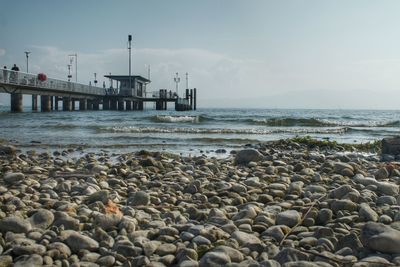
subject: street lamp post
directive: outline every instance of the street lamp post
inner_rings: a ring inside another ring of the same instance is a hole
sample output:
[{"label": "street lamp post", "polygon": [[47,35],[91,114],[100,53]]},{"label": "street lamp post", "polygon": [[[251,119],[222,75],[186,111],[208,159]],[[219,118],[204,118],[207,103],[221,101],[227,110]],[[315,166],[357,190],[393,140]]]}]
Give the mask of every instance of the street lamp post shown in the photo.
[{"label": "street lamp post", "polygon": [[69,64],[67,65],[68,69],[68,74],[67,79],[68,77],[68,82],[70,82],[71,77],[72,77],[70,73],[71,69],[71,64]]},{"label": "street lamp post", "polygon": [[[31,101],[32,109],[33,111],[37,111],[37,95],[33,94],[32,95],[32,103]],[[23,52],[25,53],[26,57],[26,71],[28,74],[29,70],[29,54],[32,52],[28,51]]]},{"label": "street lamp post", "polygon": [[26,70],[27,74],[29,69],[28,68],[29,54],[32,52],[27,51],[23,52],[26,54]]},{"label": "street lamp post", "polygon": [[174,81],[176,84],[176,94],[178,97],[178,85],[180,81],[180,77],[178,76],[178,72],[176,72],[176,77],[174,77]]},{"label": "street lamp post", "polygon": [[[77,83],[77,62],[78,60],[77,53],[73,54],[67,56],[74,57],[75,59],[75,80]],[[72,60],[71,63],[72,65]]]},{"label": "street lamp post", "polygon": [[67,65],[68,69],[68,77],[67,75],[68,79],[68,81],[69,83],[72,77],[71,72],[71,70],[73,60],[73,58],[70,58],[70,64]]}]

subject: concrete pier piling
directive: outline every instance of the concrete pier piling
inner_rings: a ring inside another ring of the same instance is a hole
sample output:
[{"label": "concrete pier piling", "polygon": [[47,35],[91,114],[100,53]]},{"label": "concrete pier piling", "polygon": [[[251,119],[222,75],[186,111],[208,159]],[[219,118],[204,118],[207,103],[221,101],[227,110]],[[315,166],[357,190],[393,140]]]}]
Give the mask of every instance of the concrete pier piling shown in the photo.
[{"label": "concrete pier piling", "polygon": [[93,102],[93,110],[99,110],[99,106],[100,102],[98,99],[94,99]]},{"label": "concrete pier piling", "polygon": [[67,97],[64,97],[63,100],[63,111],[71,111],[71,99]]},{"label": "concrete pier piling", "polygon": [[193,110],[196,110],[197,106],[196,108],[197,104],[197,91],[195,87],[193,90],[193,95],[194,93],[193,98]]},{"label": "concrete pier piling", "polygon": [[111,98],[110,101],[110,110],[117,110],[117,99],[115,98]]},{"label": "concrete pier piling", "polygon": [[92,99],[88,99],[87,102],[87,110],[93,110],[93,100]]},{"label": "concrete pier piling", "polygon": [[82,111],[86,110],[87,108],[87,99],[80,99],[79,102],[79,110]]},{"label": "concrete pier piling", "polygon": [[47,112],[51,111],[51,97],[47,95],[42,95],[40,96],[41,102],[41,111],[43,112]]},{"label": "concrete pier piling", "polygon": [[110,101],[109,97],[104,97],[103,100],[103,110],[110,110]]},{"label": "concrete pier piling", "polygon": [[189,101],[190,105],[190,110],[193,110],[193,89],[190,89]]},{"label": "concrete pier piling", "polygon": [[129,100],[125,101],[126,110],[128,111],[129,109],[129,111],[132,110],[132,101],[127,101]]},{"label": "concrete pier piling", "polygon": [[38,109],[38,102],[37,95],[32,95],[32,111],[37,111]]},{"label": "concrete pier piling", "polygon": [[23,110],[23,95],[20,93],[12,93],[11,96],[11,111],[14,112],[22,112]]},{"label": "concrete pier piling", "polygon": [[124,109],[124,101],[121,99],[119,99],[117,103],[118,103],[118,109],[119,111],[123,111]]},{"label": "concrete pier piling", "polygon": [[56,96],[54,98],[54,110],[57,111],[59,110],[59,102],[58,104],[59,100],[59,98],[60,97]]},{"label": "concrete pier piling", "polygon": [[75,99],[72,98],[71,101],[71,111],[75,111],[76,110],[76,106]]},{"label": "concrete pier piling", "polygon": [[167,110],[167,102],[168,94],[166,89],[160,89],[159,92],[159,99],[160,100],[156,101],[156,110]]}]

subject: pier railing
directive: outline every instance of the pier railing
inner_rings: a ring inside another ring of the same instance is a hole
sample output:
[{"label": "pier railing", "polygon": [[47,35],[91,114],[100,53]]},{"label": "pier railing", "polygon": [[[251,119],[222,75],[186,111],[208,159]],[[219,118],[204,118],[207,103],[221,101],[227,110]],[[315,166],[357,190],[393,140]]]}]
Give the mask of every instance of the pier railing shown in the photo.
[{"label": "pier railing", "polygon": [[148,92],[148,94],[149,94],[154,98],[171,98],[169,99],[175,98],[177,97],[176,93],[171,91],[166,91],[165,93],[161,94],[160,95],[160,91],[155,91],[151,92]]},{"label": "pier railing", "polygon": [[81,84],[52,78],[47,78],[43,81],[39,80],[38,74],[25,73],[25,72],[2,69],[0,72],[0,83],[5,83],[5,84],[26,86],[47,89],[55,91],[65,91],[72,92],[80,94],[101,95],[105,95],[104,88]]}]

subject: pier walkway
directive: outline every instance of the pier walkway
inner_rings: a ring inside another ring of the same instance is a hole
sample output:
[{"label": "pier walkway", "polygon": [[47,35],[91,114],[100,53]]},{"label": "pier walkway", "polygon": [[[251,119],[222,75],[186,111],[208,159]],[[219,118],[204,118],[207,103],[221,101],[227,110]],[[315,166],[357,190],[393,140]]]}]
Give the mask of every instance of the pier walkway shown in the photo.
[{"label": "pier walkway", "polygon": [[[22,112],[23,108],[23,95],[32,95],[32,110],[38,111],[38,96],[40,96],[40,110],[44,112],[54,110],[60,110],[69,111],[76,110],[75,101],[79,101],[79,110],[143,110],[143,104],[146,102],[154,102],[156,110],[166,110],[168,102],[175,103],[175,109],[179,111],[192,110],[196,110],[196,88],[192,89],[186,89],[184,97],[182,98],[165,89],[161,89],[155,92],[146,92],[145,85],[151,81],[139,76],[130,77],[124,76],[129,79],[140,78],[146,81],[144,85],[137,83],[140,87],[140,91],[134,88],[127,90],[122,85],[120,81],[120,88],[104,88],[67,81],[45,77],[46,76],[3,69],[0,72],[0,92],[11,94],[11,112]],[[62,106],[58,105],[61,100]]]}]

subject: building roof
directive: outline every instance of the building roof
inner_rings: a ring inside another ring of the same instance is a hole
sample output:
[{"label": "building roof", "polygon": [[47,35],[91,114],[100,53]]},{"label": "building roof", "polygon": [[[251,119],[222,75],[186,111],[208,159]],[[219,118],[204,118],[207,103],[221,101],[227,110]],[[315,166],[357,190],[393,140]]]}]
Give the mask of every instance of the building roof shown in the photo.
[{"label": "building roof", "polygon": [[109,78],[113,80],[122,81],[129,81],[129,78],[130,76],[133,82],[135,79],[141,81],[145,83],[149,83],[151,82],[150,80],[139,75],[131,75],[133,76],[125,75],[104,75],[104,77]]}]

